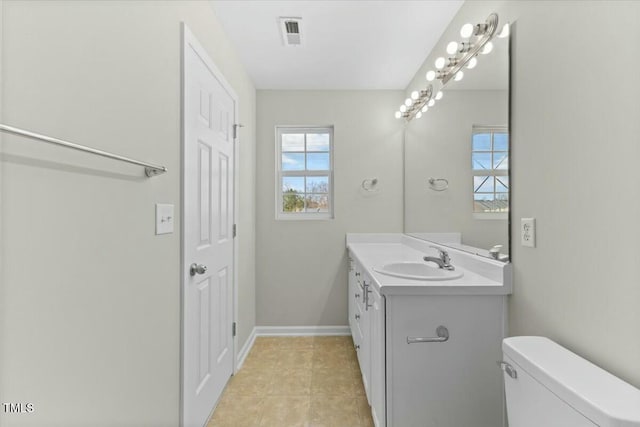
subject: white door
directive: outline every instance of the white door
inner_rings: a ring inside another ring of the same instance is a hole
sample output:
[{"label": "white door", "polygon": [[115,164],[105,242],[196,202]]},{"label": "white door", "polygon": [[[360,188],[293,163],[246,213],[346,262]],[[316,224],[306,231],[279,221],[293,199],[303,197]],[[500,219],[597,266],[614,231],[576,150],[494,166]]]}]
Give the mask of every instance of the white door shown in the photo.
[{"label": "white door", "polygon": [[188,29],[184,26],[183,149],[183,289],[182,417],[184,427],[201,427],[206,423],[233,371],[233,265],[234,148],[233,126],[235,117],[235,95],[226,89],[227,85]]}]

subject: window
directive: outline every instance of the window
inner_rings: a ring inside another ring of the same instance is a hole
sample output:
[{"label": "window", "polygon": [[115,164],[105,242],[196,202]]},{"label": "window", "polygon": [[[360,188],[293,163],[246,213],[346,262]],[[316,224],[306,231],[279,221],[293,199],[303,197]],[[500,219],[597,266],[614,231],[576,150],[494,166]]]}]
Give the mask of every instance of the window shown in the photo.
[{"label": "window", "polygon": [[489,214],[486,218],[506,218],[505,214],[509,211],[509,134],[506,126],[486,126],[472,125],[472,161],[473,183],[473,214]]},{"label": "window", "polygon": [[333,163],[332,159],[333,127],[276,127],[276,162],[277,166],[276,219],[328,219],[333,217]]}]

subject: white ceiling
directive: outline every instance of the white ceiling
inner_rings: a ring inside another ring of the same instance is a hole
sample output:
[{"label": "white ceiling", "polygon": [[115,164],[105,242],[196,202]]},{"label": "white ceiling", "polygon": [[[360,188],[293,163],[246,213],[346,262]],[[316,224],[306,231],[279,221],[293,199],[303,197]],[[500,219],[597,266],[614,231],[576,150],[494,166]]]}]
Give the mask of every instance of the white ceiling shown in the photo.
[{"label": "white ceiling", "polygon": [[[462,4],[461,0],[421,1],[387,0],[295,0],[281,1],[259,0],[213,0],[212,5],[226,32],[234,44],[243,63],[258,89],[405,89]],[[284,47],[278,17],[302,17],[301,29],[303,45],[294,47]]]}]

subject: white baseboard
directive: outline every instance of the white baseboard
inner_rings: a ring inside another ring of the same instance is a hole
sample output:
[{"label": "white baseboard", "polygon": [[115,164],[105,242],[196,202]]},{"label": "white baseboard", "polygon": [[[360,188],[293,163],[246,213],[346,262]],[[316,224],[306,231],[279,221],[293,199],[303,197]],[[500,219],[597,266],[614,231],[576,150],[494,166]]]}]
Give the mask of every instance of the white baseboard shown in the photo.
[{"label": "white baseboard", "polygon": [[257,336],[340,336],[351,335],[350,326],[258,326],[255,328]]},{"label": "white baseboard", "polygon": [[240,350],[237,355],[236,372],[241,368],[253,345],[255,341],[257,333],[256,332],[256,328],[254,327],[249,337],[243,346]]}]

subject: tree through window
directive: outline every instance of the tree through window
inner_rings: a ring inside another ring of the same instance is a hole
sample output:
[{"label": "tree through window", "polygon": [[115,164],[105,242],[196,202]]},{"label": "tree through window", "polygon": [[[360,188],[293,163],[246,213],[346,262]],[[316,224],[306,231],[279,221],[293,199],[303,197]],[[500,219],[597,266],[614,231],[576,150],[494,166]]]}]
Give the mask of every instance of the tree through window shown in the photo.
[{"label": "tree through window", "polygon": [[277,209],[276,218],[281,219],[303,219],[307,218],[324,219],[333,217],[332,189],[333,181],[332,159],[333,127],[276,127],[277,175]]}]

